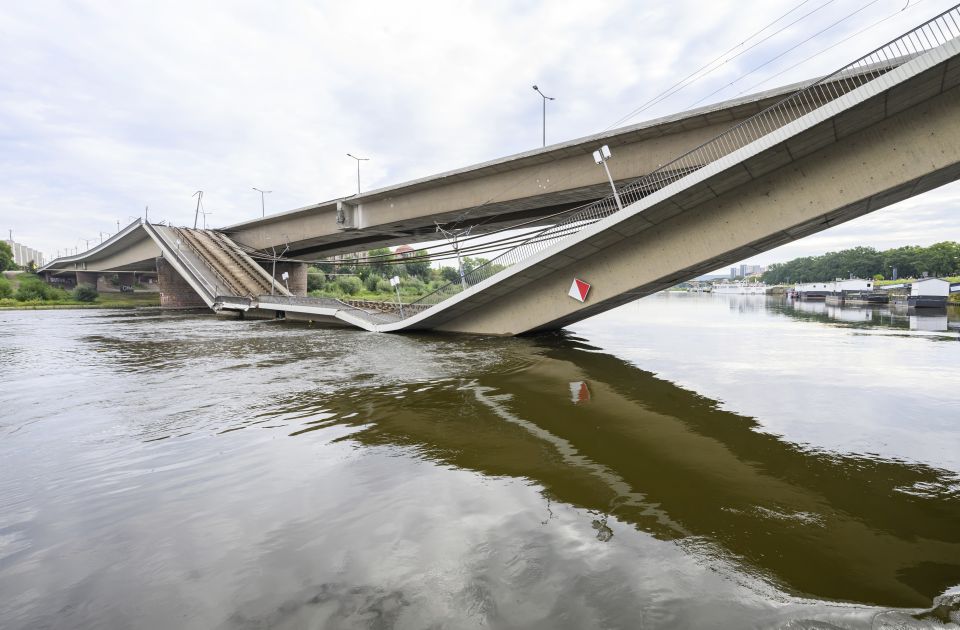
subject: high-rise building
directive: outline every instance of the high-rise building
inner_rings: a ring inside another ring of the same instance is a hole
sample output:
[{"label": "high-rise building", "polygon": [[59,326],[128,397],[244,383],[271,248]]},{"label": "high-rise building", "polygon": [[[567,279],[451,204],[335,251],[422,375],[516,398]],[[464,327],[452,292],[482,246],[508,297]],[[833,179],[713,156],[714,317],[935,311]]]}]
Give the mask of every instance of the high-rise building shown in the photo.
[{"label": "high-rise building", "polygon": [[38,267],[43,266],[45,263],[42,253],[12,240],[8,239],[4,241],[11,247],[13,255],[14,261],[18,266],[26,266],[32,261]]},{"label": "high-rise building", "polygon": [[735,267],[731,267],[730,270],[730,279],[733,279],[737,277],[737,268]]}]

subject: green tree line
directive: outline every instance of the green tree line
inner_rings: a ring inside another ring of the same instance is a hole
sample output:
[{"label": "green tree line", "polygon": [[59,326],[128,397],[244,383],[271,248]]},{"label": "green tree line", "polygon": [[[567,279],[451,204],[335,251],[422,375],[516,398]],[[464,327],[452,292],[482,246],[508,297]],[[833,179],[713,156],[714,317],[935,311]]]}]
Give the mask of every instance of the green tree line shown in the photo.
[{"label": "green tree line", "polygon": [[797,258],[790,261],[771,265],[762,276],[763,281],[769,284],[783,284],[799,282],[817,282],[849,277],[891,279],[895,267],[899,278],[920,277],[925,273],[939,277],[960,275],[960,242],[944,241],[927,247],[907,246],[880,251],[870,247],[860,247],[814,256]]}]

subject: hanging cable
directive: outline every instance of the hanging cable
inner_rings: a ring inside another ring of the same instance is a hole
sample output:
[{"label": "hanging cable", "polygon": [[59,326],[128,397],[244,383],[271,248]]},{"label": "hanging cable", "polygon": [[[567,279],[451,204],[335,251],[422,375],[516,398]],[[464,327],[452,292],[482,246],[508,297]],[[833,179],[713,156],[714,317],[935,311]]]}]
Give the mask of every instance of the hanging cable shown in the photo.
[{"label": "hanging cable", "polygon": [[905,7],[838,41],[830,46],[815,53],[779,72],[743,90],[735,95],[739,96],[752,91],[762,85],[819,56],[848,41],[899,15],[905,11],[914,8],[925,0],[918,0],[913,4]]},{"label": "hanging cable", "polygon": [[871,1],[840,19],[836,21],[805,39],[756,67],[729,83],[721,87],[691,104],[687,108],[692,108],[752,74],[820,35],[880,1],[878,0],[871,0]]},{"label": "hanging cable", "polygon": [[775,24],[810,1],[805,0],[800,3],[739,43],[713,59],[662,92],[653,97],[625,116],[605,128],[605,131],[623,124],[634,117],[682,90],[686,87],[707,76],[722,66],[726,64],[813,14],[819,11],[836,0],[830,0],[786,25],[724,61],[701,76],[695,77],[700,73]]}]

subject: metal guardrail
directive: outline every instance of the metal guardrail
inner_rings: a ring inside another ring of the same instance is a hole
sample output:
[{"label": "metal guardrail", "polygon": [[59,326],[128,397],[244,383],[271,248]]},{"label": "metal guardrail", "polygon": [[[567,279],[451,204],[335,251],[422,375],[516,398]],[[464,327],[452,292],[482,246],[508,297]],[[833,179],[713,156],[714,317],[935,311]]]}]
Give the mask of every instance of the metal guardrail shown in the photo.
[{"label": "metal guardrail", "polygon": [[[867,84],[914,57],[939,47],[960,36],[960,5],[950,9],[855,61],[801,89],[670,162],[618,190],[622,203],[625,207],[782,128],[805,115],[818,110],[847,93]],[[464,275],[464,282],[452,282],[411,303],[415,305],[433,305],[443,301],[513,265],[520,262],[577,233],[586,227],[617,212],[616,196],[612,195],[585,206],[565,219],[534,234],[525,241]]]},{"label": "metal guardrail", "polygon": [[[179,241],[187,246],[193,253],[215,276],[224,290],[236,294],[236,289],[231,289],[232,283],[228,282],[220,272],[212,266],[205,255],[201,253],[183,233],[183,228],[173,226],[169,227],[176,232]],[[213,296],[223,295],[226,293],[215,292]],[[191,262],[191,266],[197,274],[198,272]]]},{"label": "metal guardrail", "polygon": [[367,309],[354,305],[349,304],[336,298],[321,297],[264,295],[259,298],[260,303],[266,303],[270,305],[284,305],[292,307],[315,307],[328,308],[347,313],[372,324],[385,324],[400,321],[400,317],[393,313],[386,313],[376,309]]},{"label": "metal guardrail", "polygon": [[[189,270],[194,276],[203,286],[205,290],[210,294],[211,301],[215,301],[218,295],[216,288],[196,267],[189,259],[182,255],[177,256],[178,261],[189,267]],[[160,236],[170,250],[179,252],[179,247],[169,242],[169,236],[162,231],[154,228],[154,232]],[[152,224],[150,227],[153,228]]]}]

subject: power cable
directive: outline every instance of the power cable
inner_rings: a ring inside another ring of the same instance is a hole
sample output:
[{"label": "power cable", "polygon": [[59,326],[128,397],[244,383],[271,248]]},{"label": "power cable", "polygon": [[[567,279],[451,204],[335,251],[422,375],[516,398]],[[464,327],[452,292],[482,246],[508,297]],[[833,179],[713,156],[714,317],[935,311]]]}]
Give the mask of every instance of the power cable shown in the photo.
[{"label": "power cable", "polygon": [[[722,66],[726,64],[813,14],[824,8],[836,0],[829,0],[816,8],[800,17],[736,54],[709,71],[700,76],[695,76],[746,43],[810,1],[805,0],[800,3],[739,43],[713,59],[662,92],[653,97],[625,116],[605,128],[604,132],[624,123],[637,115],[677,93],[686,87],[707,76]],[[696,78],[689,82],[692,77]]]},{"label": "power cable", "polygon": [[754,90],[760,86],[819,56],[844,43],[887,21],[909,9],[915,8],[925,0],[917,0],[913,5],[909,4],[903,8],[844,38],[835,43],[830,46],[815,53],[779,72],[739,92],[736,97]]},{"label": "power cable", "polygon": [[784,51],[742,75],[733,81],[719,88],[688,106],[688,109],[692,108],[757,71],[773,62],[806,43],[871,6],[880,0],[871,0],[871,1],[821,30]]}]

